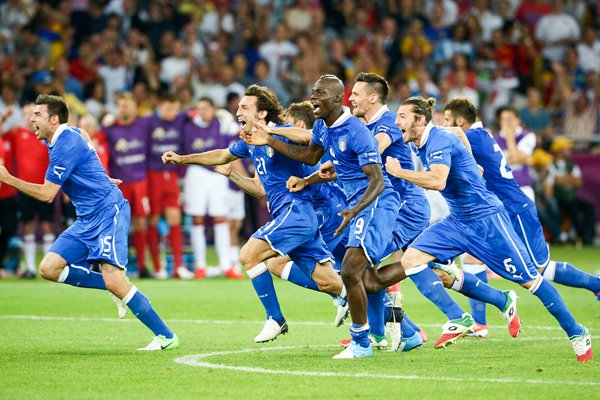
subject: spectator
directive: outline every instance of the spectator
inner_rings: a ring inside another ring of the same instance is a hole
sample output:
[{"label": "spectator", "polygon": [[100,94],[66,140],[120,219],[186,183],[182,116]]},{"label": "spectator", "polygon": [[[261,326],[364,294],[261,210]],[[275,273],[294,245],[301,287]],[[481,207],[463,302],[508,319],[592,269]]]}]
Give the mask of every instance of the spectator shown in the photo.
[{"label": "spectator", "polygon": [[502,18],[491,9],[489,0],[475,0],[471,12],[471,14],[477,17],[482,28],[482,41],[489,42],[492,38],[492,32],[498,29],[502,28],[503,24]]},{"label": "spectator", "polygon": [[[10,130],[19,126],[24,126],[29,122],[24,120],[24,116],[21,108],[18,102],[17,94],[17,88],[12,82],[3,82],[0,94],[0,112],[2,124],[2,128],[6,131]],[[2,134],[1,130],[0,134]]]},{"label": "spectator", "polygon": [[160,73],[159,78],[161,82],[169,87],[172,87],[174,79],[179,76],[188,76],[190,73],[192,64],[190,58],[187,53],[186,46],[182,41],[177,39],[173,43],[173,50],[172,55],[163,59],[160,64]]},{"label": "spectator", "polygon": [[582,41],[577,44],[577,53],[579,57],[579,64],[585,72],[600,72],[600,40],[598,40],[596,30],[591,26],[584,27]]},{"label": "spectator", "polygon": [[117,93],[127,90],[129,86],[128,81],[128,67],[123,58],[122,50],[118,47],[114,47],[106,56],[106,64],[98,68],[98,73],[103,81],[104,82],[106,103],[112,106],[115,102],[115,97]]},{"label": "spectator", "polygon": [[563,241],[561,237],[561,231],[560,210],[554,194],[554,179],[553,175],[550,171],[553,159],[552,155],[539,148],[534,151],[531,159],[533,168],[532,173],[536,207],[540,221],[549,233],[549,241],[553,243],[560,243]]},{"label": "spectator", "polygon": [[478,109],[479,105],[479,95],[477,91],[467,85],[468,75],[466,69],[460,69],[455,72],[454,77],[455,82],[449,89],[448,98],[451,99],[458,97],[463,97],[468,99],[472,105],[475,105]]},{"label": "spectator", "polygon": [[64,93],[70,93],[76,96],[79,100],[84,101],[83,92],[83,87],[80,81],[72,76],[71,77],[69,63],[67,57],[59,57],[55,63],[54,76],[54,80],[60,82],[64,85]]},{"label": "spectator", "polygon": [[540,91],[535,87],[532,86],[527,89],[527,102],[526,106],[518,110],[518,115],[525,128],[538,134],[544,135],[550,133],[551,133],[551,122],[550,115],[543,106]]},{"label": "spectator", "polygon": [[[289,58],[297,56],[299,53],[299,49],[296,44],[288,39],[288,30],[285,24],[281,23],[276,25],[272,39],[260,45],[258,50],[260,57],[268,62],[269,77],[271,81],[279,79],[279,72],[288,68],[289,64],[288,62]],[[216,104],[219,108],[222,105]]]},{"label": "spectator", "polygon": [[595,214],[592,204],[582,199],[578,195],[578,189],[583,185],[583,181],[581,171],[578,165],[573,162],[571,158],[572,141],[564,137],[558,137],[552,143],[551,150],[555,157],[552,167],[552,172],[554,176],[554,190],[557,201],[560,208],[566,215],[574,226],[580,240],[586,245],[591,245],[595,234]]},{"label": "spectator", "polygon": [[543,16],[540,20],[535,30],[535,37],[542,47],[542,55],[545,60],[550,61],[560,61],[563,57],[567,46],[572,45],[580,38],[580,30],[578,22],[564,10],[564,0],[554,0],[551,13]]},{"label": "spectator", "polygon": [[245,92],[245,87],[241,83],[234,80],[234,72],[233,67],[229,65],[225,65],[220,70],[219,81],[213,87],[210,92],[210,96],[216,107],[221,108],[225,106],[227,94],[231,92],[237,93],[241,98]]},{"label": "spectator", "polygon": [[254,69],[254,75],[256,78],[256,84],[263,86],[269,87],[276,95],[282,105],[286,106],[290,104],[291,99],[290,95],[285,88],[280,82],[279,80],[272,79],[269,73],[269,65],[265,60],[260,60],[256,62]]},{"label": "spectator", "polygon": [[85,100],[84,105],[88,112],[89,113],[96,118],[100,118],[107,112],[106,107],[104,99],[104,85],[102,81],[95,81],[97,82],[92,82],[87,85],[84,90],[84,96]]}]

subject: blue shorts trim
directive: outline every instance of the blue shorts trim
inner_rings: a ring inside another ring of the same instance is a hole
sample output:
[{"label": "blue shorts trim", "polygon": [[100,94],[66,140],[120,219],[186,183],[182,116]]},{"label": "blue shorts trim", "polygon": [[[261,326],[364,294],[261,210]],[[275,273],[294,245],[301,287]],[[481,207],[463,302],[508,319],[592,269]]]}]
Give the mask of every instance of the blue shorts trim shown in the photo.
[{"label": "blue shorts trim", "polygon": [[516,215],[511,217],[511,222],[517,234],[523,243],[533,263],[538,269],[545,268],[550,261],[550,254],[548,245],[545,240],[543,229],[538,219],[536,210],[531,207]]}]

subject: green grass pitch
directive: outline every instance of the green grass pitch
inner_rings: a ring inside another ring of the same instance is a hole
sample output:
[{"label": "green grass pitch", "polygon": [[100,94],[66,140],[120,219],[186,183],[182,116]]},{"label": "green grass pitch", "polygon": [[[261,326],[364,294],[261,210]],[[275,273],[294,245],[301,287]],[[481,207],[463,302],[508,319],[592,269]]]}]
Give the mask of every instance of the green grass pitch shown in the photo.
[{"label": "green grass pitch", "polygon": [[[81,289],[44,281],[0,280],[0,399],[283,399],[292,398],[331,399],[403,398],[410,399],[600,399],[600,305],[591,292],[557,285],[576,319],[591,329],[596,349],[596,359],[590,363],[578,364],[569,341],[538,300],[523,289],[507,281],[493,280],[491,284],[501,289],[514,288],[520,297],[519,313],[523,321],[523,332],[517,339],[511,338],[498,311],[488,306],[490,333],[486,340],[464,339],[444,350],[434,350],[432,345],[445,321],[443,315],[418,293],[411,282],[403,283],[404,307],[414,321],[426,330],[430,340],[422,349],[406,353],[375,352],[372,359],[332,360],[332,356],[342,349],[336,342],[348,336],[347,325],[336,329],[331,322],[336,312],[328,296],[298,288],[275,278],[276,288],[291,331],[273,342],[259,345],[252,341],[264,323],[264,313],[247,277],[242,282],[217,279],[198,281],[134,281],[148,295],[156,309],[181,338],[181,347],[175,351],[142,353],[134,350],[150,342],[152,334],[132,316],[118,321],[115,306],[105,292]],[[555,248],[553,259],[569,261],[589,272],[600,271],[600,249]],[[460,304],[468,309],[467,299],[453,293]]]}]

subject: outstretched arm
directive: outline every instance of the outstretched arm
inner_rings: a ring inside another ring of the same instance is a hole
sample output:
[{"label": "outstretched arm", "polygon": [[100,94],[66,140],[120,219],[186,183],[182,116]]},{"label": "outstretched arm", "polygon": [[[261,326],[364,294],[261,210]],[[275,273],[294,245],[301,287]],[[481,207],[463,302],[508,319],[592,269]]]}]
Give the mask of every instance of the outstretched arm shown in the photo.
[{"label": "outstretched arm", "polygon": [[312,131],[296,127],[271,127],[267,125],[263,124],[259,122],[254,122],[254,126],[255,126],[257,130],[262,130],[271,135],[276,134],[287,138],[288,139],[297,143],[306,144],[310,142],[312,135]]},{"label": "outstretched arm", "polygon": [[354,207],[342,211],[338,214],[343,217],[343,220],[339,227],[335,231],[334,235],[337,235],[343,231],[350,221],[370,204],[384,191],[384,180],[381,165],[377,164],[367,164],[361,168],[369,180],[369,184],[366,189],[362,197]]},{"label": "outstretched arm", "polygon": [[252,129],[251,134],[241,134],[240,136],[246,143],[258,146],[268,145],[277,151],[294,160],[310,165],[314,165],[320,160],[324,153],[324,149],[313,142],[309,141],[308,146],[291,144],[278,139],[270,135],[264,129],[257,129],[256,127]]},{"label": "outstretched arm", "polygon": [[459,127],[445,127],[444,129],[448,130],[450,132],[460,139],[461,141],[472,155],[472,149],[469,141],[464,131]]},{"label": "outstretched arm", "polygon": [[225,165],[214,166],[215,171],[225,176],[237,185],[245,192],[254,197],[260,199],[266,196],[265,190],[256,174],[253,178],[242,175],[239,171],[233,169],[231,164],[225,164]]},{"label": "outstretched arm", "polygon": [[430,171],[416,171],[403,169],[397,159],[391,157],[387,157],[386,164],[386,171],[392,175],[415,184],[426,189],[441,191],[445,189],[447,179],[450,169],[446,165],[440,164],[436,164],[430,165]]},{"label": "outstretched arm", "polygon": [[219,149],[201,153],[197,153],[186,155],[180,155],[171,151],[165,152],[162,156],[162,160],[164,164],[183,165],[189,165],[191,164],[209,166],[220,165],[228,163],[237,159],[239,159],[228,150],[230,149]]},{"label": "outstretched arm", "polygon": [[43,184],[35,184],[24,181],[11,175],[4,166],[0,166],[0,182],[11,186],[23,193],[40,201],[51,203],[55,197],[61,186],[46,180],[45,180]]}]

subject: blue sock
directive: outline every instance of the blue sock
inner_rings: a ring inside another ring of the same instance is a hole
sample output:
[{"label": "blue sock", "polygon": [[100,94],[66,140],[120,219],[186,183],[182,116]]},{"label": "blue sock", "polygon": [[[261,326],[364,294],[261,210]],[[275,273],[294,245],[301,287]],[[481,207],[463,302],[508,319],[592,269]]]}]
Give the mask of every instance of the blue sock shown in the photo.
[{"label": "blue sock", "polygon": [[[548,279],[554,281],[554,282],[568,286],[587,289],[596,294],[600,292],[600,278],[587,273],[575,267],[571,264],[566,262],[556,262],[555,271],[553,279]],[[543,277],[547,278],[547,274],[545,272]]]},{"label": "blue sock", "polygon": [[[402,323],[404,324],[405,323],[413,329],[414,331],[419,332],[421,331],[421,328],[419,327],[405,314]],[[405,325],[401,325],[403,326]]]},{"label": "blue sock", "polygon": [[486,283],[480,280],[473,274],[463,271],[463,278],[461,286],[458,290],[461,293],[471,298],[491,304],[502,310],[506,304],[507,299],[505,294],[501,291],[490,286]]},{"label": "blue sock", "polygon": [[367,318],[369,322],[371,335],[372,334],[379,337],[385,335],[385,327],[384,310],[387,310],[384,306],[385,288],[375,293],[367,294],[368,301],[367,310]]},{"label": "blue sock", "polygon": [[393,305],[394,305],[392,300],[386,291],[384,298],[384,305],[386,308],[389,307],[393,307]]},{"label": "blue sock", "polygon": [[64,268],[59,277],[58,282],[67,284],[78,287],[106,290],[106,286],[101,273],[94,272],[89,269],[79,266],[69,265]]},{"label": "blue sock", "polygon": [[271,318],[280,323],[284,321],[273,283],[272,277],[267,268],[265,263],[261,263],[247,271],[248,276],[251,278],[252,284],[256,292],[266,311],[266,318]]},{"label": "blue sock", "polygon": [[[134,316],[135,316],[146,326],[153,332],[155,336],[163,335],[167,338],[173,338],[173,333],[162,320],[153,308],[148,298],[134,286],[133,286],[129,293],[125,296],[124,300]],[[135,292],[131,294],[133,290]]]},{"label": "blue sock", "polygon": [[418,331],[414,329],[412,322],[408,319],[406,314],[405,314],[403,319],[401,322],[401,327],[402,337],[406,338],[410,338],[411,337]]},{"label": "blue sock", "polygon": [[582,325],[577,324],[574,318],[567,308],[562,298],[555,287],[546,280],[542,280],[538,288],[532,292],[535,296],[539,298],[547,309],[558,321],[563,330],[566,332],[569,337],[582,334],[583,330]]},{"label": "blue sock", "polygon": [[[469,298],[469,301],[473,318],[478,323],[482,325],[487,325],[486,316],[486,303],[482,301],[476,300],[472,298]],[[474,274],[480,280],[485,283],[489,282],[488,281],[487,273],[486,271],[482,271]]]},{"label": "blue sock", "polygon": [[364,348],[369,347],[370,345],[368,337],[369,328],[369,324],[367,323],[363,325],[355,324],[353,323],[350,328],[350,332],[352,340]]},{"label": "blue sock", "polygon": [[[461,318],[464,312],[456,302],[449,296],[440,280],[434,272],[426,265],[422,265],[407,271],[407,275],[415,284],[420,292],[428,299],[432,302],[446,315],[449,320]],[[411,272],[416,270],[418,272]]]}]

